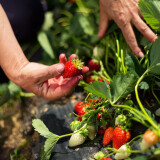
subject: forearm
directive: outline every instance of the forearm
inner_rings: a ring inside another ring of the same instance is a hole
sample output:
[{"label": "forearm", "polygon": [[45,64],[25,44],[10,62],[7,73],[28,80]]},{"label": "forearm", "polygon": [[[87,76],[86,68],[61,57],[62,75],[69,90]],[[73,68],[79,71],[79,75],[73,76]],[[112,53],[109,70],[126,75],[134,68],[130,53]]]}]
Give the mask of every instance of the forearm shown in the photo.
[{"label": "forearm", "polygon": [[18,78],[20,71],[22,67],[29,63],[24,54],[21,48],[16,39],[10,24],[6,15],[1,5],[0,6],[0,65],[4,71],[8,78],[14,82],[16,82],[17,77]]}]

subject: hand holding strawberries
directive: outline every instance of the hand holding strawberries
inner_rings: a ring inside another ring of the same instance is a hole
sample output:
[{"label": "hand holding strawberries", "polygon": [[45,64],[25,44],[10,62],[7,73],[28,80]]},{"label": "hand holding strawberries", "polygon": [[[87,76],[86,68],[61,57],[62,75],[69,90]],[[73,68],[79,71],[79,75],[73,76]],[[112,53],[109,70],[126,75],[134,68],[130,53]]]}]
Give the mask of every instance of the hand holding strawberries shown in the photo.
[{"label": "hand holding strawberries", "polygon": [[[51,66],[48,66],[36,63],[29,63],[22,68],[19,74],[20,74],[16,81],[17,84],[23,88],[40,96],[48,100],[54,100],[59,98],[63,96],[67,96],[67,95],[71,94],[75,87],[78,83],[83,77],[82,73],[83,74],[87,72],[89,70],[88,67],[83,67],[80,74],[77,75],[73,77],[67,78],[65,78],[61,75],[63,75],[65,65],[67,61],[66,56],[62,53],[59,57],[59,63]],[[69,60],[77,58],[75,54],[72,54],[69,59]]]}]

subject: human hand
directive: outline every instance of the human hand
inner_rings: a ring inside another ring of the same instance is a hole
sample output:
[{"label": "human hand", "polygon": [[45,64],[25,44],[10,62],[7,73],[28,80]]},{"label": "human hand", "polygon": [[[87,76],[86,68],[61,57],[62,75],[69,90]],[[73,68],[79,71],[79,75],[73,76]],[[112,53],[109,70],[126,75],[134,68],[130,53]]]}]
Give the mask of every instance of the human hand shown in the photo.
[{"label": "human hand", "polygon": [[[29,91],[35,93],[35,94],[44,98],[48,100],[54,100],[64,96],[70,95],[78,83],[83,77],[83,75],[76,76],[71,78],[63,78],[62,74],[64,71],[64,66],[67,61],[66,56],[63,54],[62,53],[59,57],[59,63],[51,66],[48,66],[36,63],[29,63],[21,69],[20,74],[20,75],[17,80],[16,84]],[[82,74],[86,73],[89,70],[88,67],[83,67],[82,72]],[[69,59],[77,58],[75,54],[72,54]]]},{"label": "human hand", "polygon": [[142,19],[142,16],[138,7],[138,1],[140,0],[100,0],[100,20],[99,31],[98,35],[101,39],[104,35],[108,27],[109,23],[110,20],[114,20],[120,28],[127,42],[131,49],[135,54],[135,55],[139,57],[143,57],[144,55],[142,51],[139,47],[137,43],[137,42],[132,26],[133,24],[150,42],[154,42],[155,41],[157,37],[152,31],[146,24]]}]

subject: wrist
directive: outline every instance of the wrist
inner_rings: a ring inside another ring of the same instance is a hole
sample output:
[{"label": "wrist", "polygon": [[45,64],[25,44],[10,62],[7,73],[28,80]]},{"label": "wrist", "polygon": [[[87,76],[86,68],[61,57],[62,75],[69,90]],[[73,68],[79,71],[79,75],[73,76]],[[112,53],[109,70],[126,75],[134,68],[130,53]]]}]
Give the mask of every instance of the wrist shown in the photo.
[{"label": "wrist", "polygon": [[29,61],[25,58],[27,57],[22,57],[24,58],[20,57],[22,58],[16,59],[18,60],[11,64],[13,65],[10,65],[10,63],[8,67],[5,67],[4,71],[8,77],[11,81],[18,85],[20,85],[20,84],[22,80],[22,78],[21,73],[24,67],[28,64],[29,64]]}]

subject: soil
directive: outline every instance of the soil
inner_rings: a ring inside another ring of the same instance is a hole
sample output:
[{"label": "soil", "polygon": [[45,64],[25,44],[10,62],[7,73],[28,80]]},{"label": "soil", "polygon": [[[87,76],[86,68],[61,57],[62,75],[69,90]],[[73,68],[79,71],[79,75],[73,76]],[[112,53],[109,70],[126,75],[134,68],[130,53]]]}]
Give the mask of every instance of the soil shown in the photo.
[{"label": "soil", "polygon": [[35,109],[37,105],[43,101],[41,98],[37,97],[31,97],[33,98],[29,98],[21,99],[21,101],[20,101],[16,99],[11,102],[9,102],[1,107],[0,110],[0,156],[0,160],[7,160],[11,159],[10,156],[15,160],[22,160],[20,159],[27,160],[31,160],[32,158],[32,153],[31,155],[32,150],[31,147],[32,135],[34,132],[32,127],[31,124],[32,117],[34,117],[37,109]]},{"label": "soil", "polygon": [[[48,108],[45,108],[45,103],[49,103],[43,99],[39,97],[35,96],[36,97],[24,98],[20,100],[15,99],[0,107],[0,160],[33,160],[37,159],[34,150],[32,149],[39,139],[39,135],[36,131],[35,133],[32,125],[32,119],[41,117],[40,116],[40,114],[48,111]],[[72,96],[67,98],[63,98],[54,102],[54,106],[59,105],[66,103],[68,101],[72,101],[70,102],[74,104],[78,101],[82,99],[81,93],[79,97],[78,95],[73,94]],[[41,148],[37,148],[38,151]],[[48,102],[51,103],[53,102]]]}]

